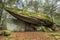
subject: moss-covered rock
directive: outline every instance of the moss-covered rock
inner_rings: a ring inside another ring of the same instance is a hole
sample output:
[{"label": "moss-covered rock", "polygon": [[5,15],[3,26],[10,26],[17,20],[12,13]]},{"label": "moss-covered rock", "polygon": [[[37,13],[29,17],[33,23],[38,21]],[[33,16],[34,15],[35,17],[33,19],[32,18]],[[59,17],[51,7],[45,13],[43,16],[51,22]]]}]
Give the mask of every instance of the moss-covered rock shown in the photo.
[{"label": "moss-covered rock", "polygon": [[11,35],[11,31],[9,30],[0,30],[0,36],[10,36]]},{"label": "moss-covered rock", "polygon": [[10,36],[11,35],[11,31],[9,30],[3,30],[3,36]]},{"label": "moss-covered rock", "polygon": [[48,26],[48,27],[53,25],[54,24],[51,18],[45,14],[39,13],[41,12],[38,13],[32,12],[25,10],[14,8],[7,7],[4,9],[10,13],[10,14],[19,19],[29,23],[40,25]]}]

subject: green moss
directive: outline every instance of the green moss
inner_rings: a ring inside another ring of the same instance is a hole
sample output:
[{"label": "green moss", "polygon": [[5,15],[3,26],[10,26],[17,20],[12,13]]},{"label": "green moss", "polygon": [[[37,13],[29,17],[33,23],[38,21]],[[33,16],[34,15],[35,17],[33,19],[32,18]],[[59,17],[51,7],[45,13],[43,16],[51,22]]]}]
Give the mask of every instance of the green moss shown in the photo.
[{"label": "green moss", "polygon": [[3,30],[4,37],[5,36],[10,36],[11,32],[12,31],[7,30]]},{"label": "green moss", "polygon": [[52,33],[48,35],[54,37],[56,38],[54,39],[60,38],[60,34],[58,33]]},{"label": "green moss", "polygon": [[60,34],[58,33],[53,33],[49,34],[49,36],[60,36]]}]

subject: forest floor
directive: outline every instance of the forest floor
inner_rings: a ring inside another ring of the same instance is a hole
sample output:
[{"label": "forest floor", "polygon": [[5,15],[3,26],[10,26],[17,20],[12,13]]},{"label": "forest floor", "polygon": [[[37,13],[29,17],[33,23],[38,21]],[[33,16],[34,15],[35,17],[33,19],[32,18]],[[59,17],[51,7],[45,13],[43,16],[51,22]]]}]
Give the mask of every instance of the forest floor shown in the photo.
[{"label": "forest floor", "polygon": [[60,40],[60,37],[56,39],[56,38],[48,35],[51,33],[47,32],[13,32],[10,34],[16,37],[14,37],[9,39],[5,39],[2,37],[0,37],[0,40]]}]

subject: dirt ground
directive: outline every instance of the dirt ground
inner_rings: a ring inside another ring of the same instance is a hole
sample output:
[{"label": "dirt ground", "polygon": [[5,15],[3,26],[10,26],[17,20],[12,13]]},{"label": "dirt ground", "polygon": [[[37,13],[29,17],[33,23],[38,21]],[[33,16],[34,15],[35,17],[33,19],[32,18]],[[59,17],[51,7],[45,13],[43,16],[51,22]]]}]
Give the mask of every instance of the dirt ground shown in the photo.
[{"label": "dirt ground", "polygon": [[[16,37],[10,38],[10,40],[60,40],[60,38],[56,39],[53,37],[48,36],[49,33],[47,32],[13,32],[10,34]],[[7,40],[9,39],[5,39],[1,37],[0,37],[0,40]]]}]

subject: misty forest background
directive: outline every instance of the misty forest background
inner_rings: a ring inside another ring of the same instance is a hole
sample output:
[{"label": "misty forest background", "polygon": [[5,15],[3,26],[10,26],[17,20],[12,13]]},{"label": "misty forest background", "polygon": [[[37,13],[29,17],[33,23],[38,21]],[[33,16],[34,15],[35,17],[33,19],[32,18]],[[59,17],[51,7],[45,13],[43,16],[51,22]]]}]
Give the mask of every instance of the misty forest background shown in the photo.
[{"label": "misty forest background", "polygon": [[[54,24],[52,28],[48,28],[44,26],[38,26],[40,27],[36,26],[35,26],[38,32],[39,31],[49,31],[47,32],[52,31],[59,31],[60,29],[60,0],[0,0],[0,29],[2,30],[7,29],[13,31],[25,31],[26,29],[26,28],[29,29],[32,29],[33,32],[33,29],[29,27],[28,28],[27,27],[27,26],[26,23],[20,20],[16,20],[16,18],[9,14],[4,8],[6,6],[13,8],[23,9],[33,12],[37,13],[38,12],[42,12],[40,13],[45,14],[50,17],[55,24]],[[53,29],[55,30],[52,30]]]}]

